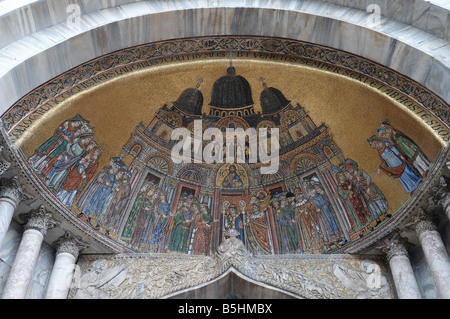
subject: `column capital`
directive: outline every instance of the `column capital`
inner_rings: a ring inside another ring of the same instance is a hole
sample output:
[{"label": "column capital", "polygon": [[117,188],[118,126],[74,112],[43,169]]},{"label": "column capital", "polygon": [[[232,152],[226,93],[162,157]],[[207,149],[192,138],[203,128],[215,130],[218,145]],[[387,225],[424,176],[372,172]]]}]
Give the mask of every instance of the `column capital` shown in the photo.
[{"label": "column capital", "polygon": [[392,257],[399,256],[408,256],[408,252],[406,248],[406,239],[400,236],[401,235],[397,231],[393,234],[384,241],[384,245],[378,246],[377,248],[384,252],[386,255],[387,260],[390,261]]},{"label": "column capital", "polygon": [[445,210],[449,207],[450,201],[450,190],[448,186],[448,179],[446,176],[442,175],[439,178],[439,184],[431,188],[432,192],[432,196],[428,197],[428,202],[430,206],[436,206],[440,205]]},{"label": "column capital", "polygon": [[19,216],[22,220],[26,221],[25,230],[30,229],[34,229],[40,231],[45,237],[47,230],[56,227],[60,223],[53,219],[53,217],[51,213],[47,211],[45,207],[42,205],[37,209],[33,210],[27,213],[20,214]]},{"label": "column capital", "polygon": [[416,234],[420,239],[420,237],[424,232],[437,230],[437,227],[433,220],[433,218],[432,214],[423,209],[419,208],[414,214],[413,218],[414,224],[414,229],[416,233]]},{"label": "column capital", "polygon": [[0,146],[0,175],[3,175],[11,166],[11,159],[8,155],[5,149],[5,146],[1,145]]},{"label": "column capital", "polygon": [[82,242],[81,238],[80,237],[76,237],[69,232],[66,231],[66,233],[60,237],[55,241],[53,243],[57,251],[56,254],[64,253],[68,253],[72,255],[77,259],[81,250],[85,249],[90,246],[86,243]]},{"label": "column capital", "polygon": [[0,198],[7,198],[11,200],[15,203],[15,207],[16,206],[23,200],[27,199],[27,197],[22,189],[22,188],[19,182],[19,177],[16,175],[9,179],[5,178],[4,178],[0,180]]}]

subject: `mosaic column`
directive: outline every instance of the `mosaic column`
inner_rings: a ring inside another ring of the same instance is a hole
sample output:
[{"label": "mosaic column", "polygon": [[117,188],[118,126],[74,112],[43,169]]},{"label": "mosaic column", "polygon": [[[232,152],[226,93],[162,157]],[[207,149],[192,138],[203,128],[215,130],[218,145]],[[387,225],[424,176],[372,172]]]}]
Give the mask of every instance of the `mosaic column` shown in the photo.
[{"label": "mosaic column", "polygon": [[425,257],[438,292],[442,299],[450,299],[450,259],[448,255],[444,244],[435,224],[427,213],[422,210],[420,210],[416,218],[415,230],[421,244]]},{"label": "mosaic column", "polygon": [[4,179],[1,181],[0,192],[0,249],[2,245],[7,232],[10,226],[15,211],[21,200],[23,200],[23,193],[18,181],[18,176],[14,176],[13,178],[9,179]]},{"label": "mosaic column", "polygon": [[76,262],[80,251],[88,247],[88,245],[84,243],[79,239],[74,237],[67,231],[65,235],[61,236],[58,240],[53,243],[56,248],[56,257],[49,282],[46,294],[44,299],[67,299],[67,298],[74,274]]},{"label": "mosaic column", "polygon": [[422,299],[421,295],[412,267],[409,258],[404,239],[397,233],[387,241],[387,245],[383,247],[383,250],[386,254],[391,270],[398,296],[399,299]]},{"label": "mosaic column", "polygon": [[57,223],[52,217],[51,213],[47,211],[42,205],[41,207],[29,213],[20,215],[20,218],[27,221],[23,235],[17,253],[4,289],[2,299],[21,299],[25,298],[26,294],[40,250],[43,239],[46,234],[48,229],[55,227]]}]

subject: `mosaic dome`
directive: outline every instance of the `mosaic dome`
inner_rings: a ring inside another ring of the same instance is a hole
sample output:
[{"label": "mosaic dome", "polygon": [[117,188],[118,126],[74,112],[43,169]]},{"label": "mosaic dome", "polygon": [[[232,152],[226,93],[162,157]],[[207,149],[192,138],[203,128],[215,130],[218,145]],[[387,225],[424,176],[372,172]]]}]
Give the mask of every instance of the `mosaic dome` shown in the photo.
[{"label": "mosaic dome", "polygon": [[262,109],[262,114],[272,114],[277,112],[285,108],[290,102],[284,95],[281,91],[273,87],[266,87],[261,93],[260,98],[260,102]]},{"label": "mosaic dome", "polygon": [[234,67],[230,66],[227,70],[227,75],[221,77],[214,83],[210,105],[219,108],[240,108],[254,105],[250,84],[244,77],[237,75]]},{"label": "mosaic dome", "polygon": [[201,115],[202,108],[203,104],[203,95],[198,88],[188,88],[182,92],[179,98],[173,103],[176,108],[183,112],[193,115]]}]

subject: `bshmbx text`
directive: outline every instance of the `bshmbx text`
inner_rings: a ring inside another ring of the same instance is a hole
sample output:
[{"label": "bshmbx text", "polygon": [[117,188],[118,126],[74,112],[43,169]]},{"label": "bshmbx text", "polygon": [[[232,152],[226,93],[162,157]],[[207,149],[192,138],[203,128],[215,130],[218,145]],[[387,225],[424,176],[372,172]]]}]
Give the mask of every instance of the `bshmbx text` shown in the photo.
[{"label": "bshmbx text", "polygon": [[211,315],[213,312],[225,314],[271,314],[272,312],[271,308],[272,304],[224,304],[220,307],[215,306],[195,305],[189,305],[187,302],[185,305],[179,306],[178,313],[181,314],[203,314],[207,317]]}]

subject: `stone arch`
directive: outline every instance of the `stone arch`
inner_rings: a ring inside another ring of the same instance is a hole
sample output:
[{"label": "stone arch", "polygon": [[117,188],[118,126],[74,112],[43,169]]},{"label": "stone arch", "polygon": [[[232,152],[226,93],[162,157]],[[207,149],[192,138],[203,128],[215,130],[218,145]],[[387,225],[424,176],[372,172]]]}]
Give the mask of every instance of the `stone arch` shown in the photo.
[{"label": "stone arch", "polygon": [[[448,74],[450,65],[442,58],[447,55],[441,51],[418,46],[414,35],[420,35],[428,39],[448,33],[444,26],[435,28],[420,22],[429,18],[432,13],[425,11],[420,17],[420,21],[410,24],[412,13],[407,10],[389,10],[382,8],[383,22],[376,26],[371,25],[370,14],[364,4],[348,4],[344,7],[334,3],[319,1],[314,5],[303,6],[300,2],[292,9],[292,1],[279,2],[268,8],[259,7],[259,1],[250,1],[244,6],[233,4],[227,7],[215,2],[198,4],[185,0],[179,0],[181,9],[175,9],[164,6],[141,5],[137,11],[135,1],[126,1],[104,2],[96,6],[89,6],[80,2],[82,27],[72,29],[57,40],[43,37],[39,47],[31,45],[33,37],[39,37],[61,26],[66,27],[69,21],[66,7],[62,4],[55,7],[51,0],[41,0],[27,3],[30,8],[37,10],[35,6],[48,6],[48,16],[37,21],[28,21],[28,25],[34,26],[28,30],[18,32],[0,41],[6,50],[19,53],[16,58],[3,66],[0,78],[0,86],[5,88],[0,94],[1,111],[5,111],[9,106],[34,88],[86,61],[124,48],[171,38],[184,38],[196,36],[209,36],[215,34],[234,35],[243,34],[255,36],[262,35],[295,39],[332,47],[362,56],[389,67],[428,87],[448,102],[450,95],[443,80]],[[4,11],[0,18],[6,22],[19,14],[23,20],[21,1],[16,8]],[[196,28],[186,24],[186,19],[192,22],[192,26],[205,25],[202,21],[222,21],[222,23],[206,28]],[[434,6],[433,10],[447,14],[447,9],[419,0],[421,6]],[[376,50],[369,43],[378,43],[387,50]],[[103,19],[87,19],[88,15],[94,13],[100,15]],[[400,34],[397,30],[403,28],[408,29],[408,35]],[[293,20],[300,26],[301,32],[291,26]],[[54,57],[65,57],[54,64]],[[36,65],[47,72],[36,72]],[[49,26],[43,21],[54,21],[54,25]],[[409,65],[421,65],[421,68],[410,68]],[[396,59],[392,59],[391,54],[396,51]],[[70,50],[78,47],[84,50]],[[392,6],[397,8],[400,1]],[[108,14],[113,10],[118,14]],[[337,32],[327,32],[331,28]],[[351,38],[345,34],[355,34]],[[21,53],[19,47],[26,48]],[[124,54],[123,59],[131,58]],[[312,27],[316,32],[309,32]],[[269,25],[266,21],[273,21]]]},{"label": "stone arch", "polygon": [[301,153],[294,157],[293,161],[291,163],[290,167],[291,175],[297,175],[298,173],[306,171],[316,166],[319,162],[319,161],[314,155],[306,153]]},{"label": "stone arch", "polygon": [[243,187],[245,188],[249,186],[252,186],[253,182],[253,180],[250,168],[249,168],[248,164],[244,163],[240,164],[236,163],[224,163],[226,164],[218,165],[216,166],[212,174],[213,178],[213,182],[216,187],[222,187],[221,181],[222,182],[227,171],[230,166],[234,166],[238,168],[238,172],[245,173],[240,176],[242,178],[243,184],[242,188]]},{"label": "stone arch", "polygon": [[285,178],[285,174],[279,169],[275,174],[267,174],[261,175],[261,184],[264,185],[268,185],[279,181],[284,179]]},{"label": "stone arch", "polygon": [[248,123],[243,119],[237,116],[232,115],[221,118],[216,124],[215,127],[219,129],[222,127],[229,128],[229,124],[231,123],[240,125],[244,130],[248,129],[250,127]]},{"label": "stone arch", "polygon": [[300,115],[297,111],[293,110],[289,110],[285,112],[284,112],[280,119],[281,127],[283,128],[287,128],[292,124],[298,122],[300,119]]},{"label": "stone arch", "polygon": [[[206,179],[205,172],[201,169],[192,165],[188,165],[188,166],[181,169],[177,175],[178,177],[190,182],[193,182],[198,184],[202,184],[206,182]],[[187,176],[188,172],[192,172],[195,176]]]},{"label": "stone arch", "polygon": [[212,298],[217,299],[274,299],[303,299],[304,297],[295,294],[283,289],[257,281],[243,274],[233,267],[230,268],[214,279],[207,282],[166,295],[161,299],[171,299],[175,298],[190,299],[194,298],[195,299]]},{"label": "stone arch", "polygon": [[166,156],[162,154],[152,154],[146,158],[145,163],[150,166],[167,174],[172,174],[173,170],[173,164],[171,160]]},{"label": "stone arch", "polygon": [[322,147],[322,151],[326,158],[332,157],[333,153],[334,155],[334,150],[332,149],[330,145],[327,144]]},{"label": "stone arch", "polygon": [[181,127],[182,125],[182,118],[180,114],[176,112],[169,112],[165,114],[162,119],[167,123],[171,125],[172,127],[177,128]]},{"label": "stone arch", "polygon": [[136,158],[141,153],[142,149],[142,145],[139,144],[141,143],[135,143],[135,145],[134,143],[130,149],[130,151]]}]

